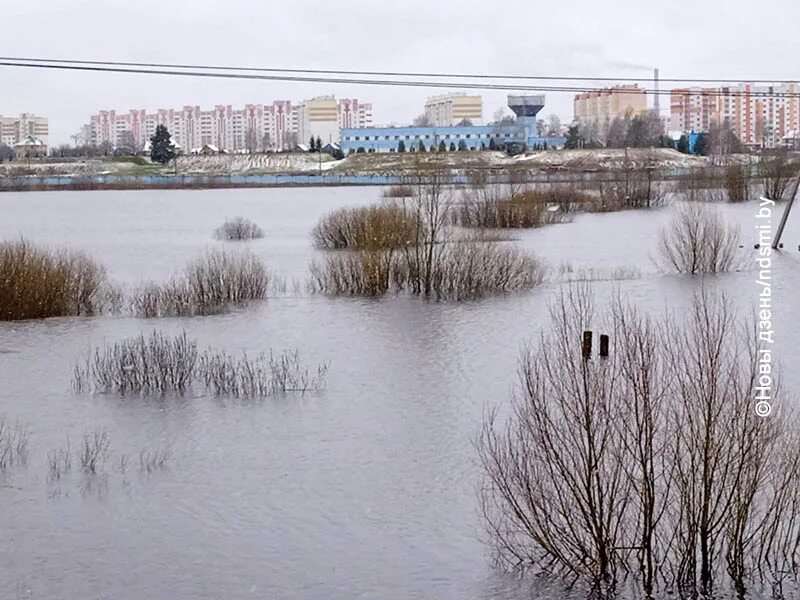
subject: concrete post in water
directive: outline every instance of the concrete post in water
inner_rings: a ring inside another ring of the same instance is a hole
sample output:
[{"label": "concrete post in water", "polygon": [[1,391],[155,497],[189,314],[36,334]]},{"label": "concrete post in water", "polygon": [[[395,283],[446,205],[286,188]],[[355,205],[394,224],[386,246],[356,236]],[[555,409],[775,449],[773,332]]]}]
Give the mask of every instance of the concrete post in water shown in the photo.
[{"label": "concrete post in water", "polygon": [[609,354],[609,339],[610,341],[609,335],[601,334],[600,337],[600,341],[599,356],[602,358],[607,358]]},{"label": "concrete post in water", "polygon": [[583,331],[582,354],[583,360],[587,360],[591,357],[592,349],[592,338],[593,334],[592,331]]},{"label": "concrete post in water", "polygon": [[780,245],[780,240],[782,236],[787,220],[789,214],[792,208],[795,198],[797,194],[797,189],[795,189],[795,193],[788,202],[785,208],[775,237],[772,245],[772,249],[775,250],[783,247],[781,243]]}]

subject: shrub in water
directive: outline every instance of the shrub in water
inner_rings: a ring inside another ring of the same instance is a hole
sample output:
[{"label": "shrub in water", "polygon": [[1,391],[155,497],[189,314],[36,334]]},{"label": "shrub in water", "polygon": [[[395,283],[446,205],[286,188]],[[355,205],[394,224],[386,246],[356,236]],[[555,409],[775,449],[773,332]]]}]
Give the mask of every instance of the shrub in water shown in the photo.
[{"label": "shrub in water", "polygon": [[232,253],[221,250],[211,250],[188,264],[183,271],[164,284],[147,283],[135,291],[132,302],[132,311],[138,316],[143,317],[207,315],[222,312],[233,305],[244,305],[252,301],[266,298],[269,291],[270,276],[262,261],[248,253]]},{"label": "shrub in water", "polygon": [[318,223],[312,232],[312,238],[317,248],[327,250],[349,249],[354,250],[373,250],[404,247],[415,238],[418,220],[400,204],[385,203],[380,205],[355,208],[345,208],[337,210],[326,216]]},{"label": "shrub in water", "polygon": [[217,239],[224,240],[245,240],[261,238],[264,236],[263,230],[256,224],[250,220],[242,217],[237,217],[227,221],[215,230],[214,234]]},{"label": "shrub in water", "polygon": [[101,302],[98,293],[105,279],[105,270],[85,254],[66,250],[52,251],[37,247],[24,240],[0,243],[0,321],[95,314],[100,308]]}]

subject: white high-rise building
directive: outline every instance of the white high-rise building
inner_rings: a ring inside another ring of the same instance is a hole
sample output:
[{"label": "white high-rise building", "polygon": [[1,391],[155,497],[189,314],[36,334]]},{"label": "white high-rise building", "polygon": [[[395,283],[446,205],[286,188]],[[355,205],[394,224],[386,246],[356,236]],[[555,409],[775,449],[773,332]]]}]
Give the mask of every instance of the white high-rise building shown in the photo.
[{"label": "white high-rise building", "polygon": [[478,95],[467,95],[463,93],[449,93],[428,98],[425,105],[425,115],[432,126],[441,127],[448,127],[457,125],[465,121],[469,122],[473,125],[483,125],[482,102],[482,97]]},{"label": "white high-rise building", "polygon": [[158,125],[165,125],[176,143],[187,153],[211,145],[230,152],[257,152],[283,150],[292,150],[299,143],[306,143],[312,134],[326,143],[338,141],[340,127],[363,127],[372,125],[372,106],[353,99],[336,100],[331,97],[308,100],[299,106],[287,100],[274,101],[270,104],[249,104],[240,109],[227,105],[216,105],[213,110],[203,110],[198,106],[185,106],[181,109],[162,109],[152,112],[139,109],[126,112],[102,111],[90,117],[90,142],[98,145],[106,143],[114,147],[131,147],[141,152]]},{"label": "white high-rise building", "polygon": [[48,143],[49,129],[48,118],[42,117],[28,113],[23,113],[15,117],[4,117],[0,116],[0,142],[11,147],[21,143],[28,138],[34,138],[42,142],[45,147]]},{"label": "white high-rise building", "polygon": [[736,86],[709,88],[678,88],[671,90],[670,112],[672,129],[685,131],[708,132],[713,123],[721,124],[727,122],[742,143],[749,146],[769,148],[779,146],[784,138],[800,129],[800,85],[793,83],[770,86],[756,86],[745,82]]}]

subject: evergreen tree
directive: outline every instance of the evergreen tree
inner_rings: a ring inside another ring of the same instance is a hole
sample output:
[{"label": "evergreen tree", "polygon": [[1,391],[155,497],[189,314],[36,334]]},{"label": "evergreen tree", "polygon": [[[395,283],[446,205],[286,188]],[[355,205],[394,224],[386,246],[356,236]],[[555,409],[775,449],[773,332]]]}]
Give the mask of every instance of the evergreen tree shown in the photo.
[{"label": "evergreen tree", "polygon": [[489,146],[489,150],[493,150],[491,151],[497,150],[497,146],[494,138],[490,138]]},{"label": "evergreen tree", "polygon": [[677,150],[682,153],[687,154],[689,153],[689,141],[687,135],[683,134],[678,141],[677,146]]},{"label": "evergreen tree", "polygon": [[424,142],[421,140],[419,140],[418,147],[419,152],[426,152],[426,148]]},{"label": "evergreen tree", "polygon": [[314,152],[315,150],[315,140],[313,136],[311,136],[309,142],[309,152]]},{"label": "evergreen tree", "polygon": [[446,152],[447,148],[445,142],[442,140],[439,145],[438,150],[440,152]]},{"label": "evergreen tree", "polygon": [[166,164],[174,159],[176,155],[175,149],[172,143],[170,134],[165,125],[158,125],[153,136],[150,138],[151,146],[150,156],[152,161],[162,164]]},{"label": "evergreen tree", "polygon": [[406,152],[406,149],[405,144],[403,140],[400,140],[397,147],[397,151],[398,153],[402,153]]},{"label": "evergreen tree", "polygon": [[579,131],[578,125],[571,125],[568,129],[566,139],[564,146],[565,149],[575,149],[580,148],[581,144],[581,137]]},{"label": "evergreen tree", "polygon": [[707,137],[705,133],[700,133],[697,137],[694,147],[694,154],[700,156],[706,156],[708,153]]},{"label": "evergreen tree", "polygon": [[468,149],[466,142],[463,139],[459,141],[458,147],[458,151],[467,151]]},{"label": "evergreen tree", "polygon": [[316,139],[316,150],[317,152],[321,152],[322,148],[322,142],[320,137],[318,136]]},{"label": "evergreen tree", "polygon": [[455,152],[456,150],[456,146],[454,142],[451,142],[449,146],[449,151],[451,152]]}]

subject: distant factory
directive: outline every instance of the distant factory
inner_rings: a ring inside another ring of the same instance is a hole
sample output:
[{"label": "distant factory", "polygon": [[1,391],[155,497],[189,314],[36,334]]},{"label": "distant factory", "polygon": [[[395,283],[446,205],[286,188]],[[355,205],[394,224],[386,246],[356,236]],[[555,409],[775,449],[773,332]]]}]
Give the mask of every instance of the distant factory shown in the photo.
[{"label": "distant factory", "polygon": [[516,115],[515,119],[492,124],[482,125],[482,105],[480,97],[459,95],[436,96],[427,101],[425,114],[428,124],[416,126],[343,128],[340,133],[341,150],[346,154],[357,152],[370,152],[466,151],[519,148],[562,148],[566,138],[551,136],[539,136],[537,130],[537,115],[544,106],[544,95],[508,95],[508,106]]}]

